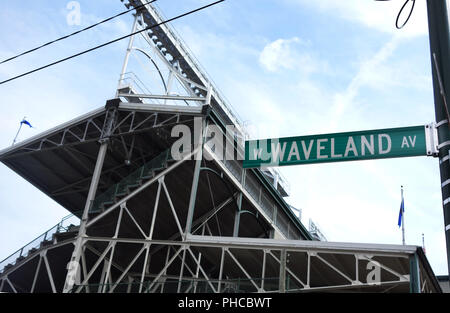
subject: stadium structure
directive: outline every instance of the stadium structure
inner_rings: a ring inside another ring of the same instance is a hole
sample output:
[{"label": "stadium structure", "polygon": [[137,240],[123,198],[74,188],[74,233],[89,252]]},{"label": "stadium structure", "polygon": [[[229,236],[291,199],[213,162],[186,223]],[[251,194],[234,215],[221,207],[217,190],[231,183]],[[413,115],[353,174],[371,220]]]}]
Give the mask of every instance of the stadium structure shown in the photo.
[{"label": "stadium structure", "polygon": [[[315,224],[311,232],[305,228],[285,200],[290,191],[287,183],[276,169],[244,169],[242,165],[243,141],[247,136],[242,122],[174,30],[166,24],[154,5],[148,4],[136,11],[132,32],[147,29],[130,38],[116,96],[102,107],[0,152],[0,161],[71,213],[59,223],[0,263],[0,292],[23,293],[137,293],[316,292],[438,292],[442,291],[421,246],[326,242]],[[200,127],[200,136],[192,139],[191,150],[178,159],[172,156],[171,147],[178,138],[171,135],[174,125],[181,125],[195,133],[193,128]],[[135,73],[128,70],[130,59],[134,55],[142,56],[155,80],[150,92]],[[233,159],[220,157],[231,152],[220,145],[212,145],[207,129],[211,125],[216,125],[232,148]],[[145,0],[129,0],[124,3],[128,8],[142,6]],[[226,129],[231,124],[236,131],[233,136],[227,136]]]}]

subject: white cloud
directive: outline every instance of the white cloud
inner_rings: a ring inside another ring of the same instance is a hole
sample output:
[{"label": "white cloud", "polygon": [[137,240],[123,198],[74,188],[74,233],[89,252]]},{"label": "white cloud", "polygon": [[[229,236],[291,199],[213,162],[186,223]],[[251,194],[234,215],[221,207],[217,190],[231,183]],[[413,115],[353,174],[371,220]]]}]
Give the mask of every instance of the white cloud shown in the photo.
[{"label": "white cloud", "polygon": [[[361,102],[360,95],[361,89],[365,87],[376,91],[383,92],[390,90],[395,86],[399,86],[409,88],[413,87],[423,89],[431,85],[430,77],[419,75],[412,70],[409,63],[402,63],[396,60],[391,60],[400,45],[406,42],[401,35],[396,34],[392,36],[390,40],[385,43],[373,54],[360,60],[356,71],[346,87],[340,90],[332,90],[320,79],[313,78],[307,74],[318,73],[322,77],[334,71],[327,62],[316,57],[309,44],[296,37],[288,39],[278,39],[266,45],[260,55],[259,62],[267,71],[276,72],[282,70],[296,70],[295,75],[290,76],[295,85],[294,93],[298,96],[297,102],[300,107],[296,109],[307,113],[311,118],[320,116],[328,123],[321,123],[321,128],[314,130],[322,133],[327,132],[340,131],[349,125],[349,121],[355,121],[354,127],[358,127],[365,122],[360,119],[359,112],[363,112],[367,109]],[[346,124],[341,124],[345,118]],[[317,106],[318,102],[322,106]],[[278,98],[278,102],[282,101]]]},{"label": "white cloud", "polygon": [[399,42],[399,36],[394,36],[391,40],[382,46],[375,55],[361,63],[358,71],[345,90],[334,95],[333,105],[329,113],[329,120],[331,121],[327,126],[327,131],[334,131],[341,119],[350,108],[354,107],[360,88],[364,86],[377,87],[382,82],[390,80],[390,76],[379,76],[379,72],[378,70],[392,55],[397,47]]},{"label": "white cloud", "polygon": [[239,83],[235,85],[234,89],[237,94],[241,95],[241,100],[245,103],[248,108],[259,108],[256,110],[251,110],[251,112],[244,112],[249,114],[245,114],[246,116],[251,115],[252,120],[246,120],[246,130],[252,138],[268,138],[274,136],[278,136],[286,132],[284,129],[287,125],[287,118],[282,109],[278,104],[278,100],[262,85],[251,83]]},{"label": "white cloud", "polygon": [[[397,30],[395,26],[395,21],[404,1],[379,1],[367,0],[369,1],[353,0],[338,1],[334,0],[317,0],[313,1],[307,0],[287,0],[290,2],[312,7],[316,8],[322,11],[350,21],[359,23],[369,28],[388,33],[397,33],[403,36],[415,36],[427,34],[427,10],[425,1],[415,1],[415,7],[410,20],[403,29]],[[412,0],[405,8],[400,18],[400,23],[405,20],[409,13],[411,8]]]},{"label": "white cloud", "polygon": [[278,39],[266,45],[260,54],[259,59],[260,64],[268,71],[275,72],[282,69],[291,70],[299,70],[299,74],[308,74],[325,68],[326,66],[313,57],[310,50],[307,50],[311,45],[297,37],[294,37],[289,39]]},{"label": "white cloud", "polygon": [[[186,47],[203,65],[205,59],[209,59],[212,55],[215,56],[218,54],[224,54],[228,60],[232,59],[236,56],[240,57],[245,56],[253,58],[258,56],[259,51],[250,45],[244,43],[250,40],[245,34],[237,33],[232,36],[226,36],[212,32],[203,32],[199,33],[199,31],[186,24],[176,26],[175,31],[182,34],[182,40],[187,43]],[[263,38],[258,38],[252,37],[252,42],[257,42]],[[175,27],[171,25],[173,29]]]},{"label": "white cloud", "polygon": [[292,69],[295,64],[295,58],[294,53],[291,47],[292,44],[300,42],[299,38],[295,37],[291,39],[278,39],[266,45],[260,55],[259,61],[267,70],[275,72],[280,68]]}]

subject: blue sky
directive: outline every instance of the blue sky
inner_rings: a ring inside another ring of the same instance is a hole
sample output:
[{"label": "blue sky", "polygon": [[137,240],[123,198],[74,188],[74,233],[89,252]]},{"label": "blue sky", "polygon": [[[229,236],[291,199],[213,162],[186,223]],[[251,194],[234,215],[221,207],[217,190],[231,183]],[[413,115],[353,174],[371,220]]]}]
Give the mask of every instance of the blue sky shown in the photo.
[{"label": "blue sky", "polygon": [[[330,0],[228,0],[217,6],[176,21],[172,24],[213,79],[255,138],[289,136],[419,125],[434,122],[434,111],[425,1],[418,1],[410,22],[401,30],[394,29],[395,17],[403,1],[381,2],[357,0],[336,1]],[[303,210],[305,223],[312,217],[330,241],[384,243],[401,244],[401,232],[397,225],[401,185],[405,185],[406,244],[421,245],[423,232],[428,257],[436,274],[447,274],[442,204],[437,158],[418,157],[398,159],[295,166],[280,168],[291,184],[289,203]],[[2,111],[0,118],[0,147],[5,148],[11,144],[22,116],[26,116],[37,129],[24,129],[18,139],[24,139],[103,105],[115,92],[127,42],[124,41],[2,86]],[[41,0],[0,3],[0,59],[5,58],[123,11],[124,7],[119,0],[78,1],[81,6],[81,26],[69,26],[66,21],[68,1]],[[67,212],[6,167],[0,164],[0,239],[0,258],[5,257],[59,221]],[[7,78],[130,32],[133,17],[127,16],[9,63],[0,65],[0,81]],[[157,5],[166,17],[171,17],[207,3],[199,0],[158,0]]]}]

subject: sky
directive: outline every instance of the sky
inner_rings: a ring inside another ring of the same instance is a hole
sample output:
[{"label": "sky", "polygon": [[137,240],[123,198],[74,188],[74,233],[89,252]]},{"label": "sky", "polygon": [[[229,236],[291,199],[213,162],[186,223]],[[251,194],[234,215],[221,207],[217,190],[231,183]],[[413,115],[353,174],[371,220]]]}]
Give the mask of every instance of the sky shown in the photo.
[{"label": "sky", "polygon": [[[370,0],[335,1],[331,0],[227,0],[219,5],[175,21],[171,23],[238,115],[253,138],[271,138],[421,125],[434,122],[434,106],[425,1],[419,0],[408,24],[401,30],[395,29],[395,18],[404,1],[377,2]],[[401,244],[402,236],[397,221],[401,199],[400,186],[404,185],[406,243],[421,246],[424,233],[427,256],[436,275],[447,275],[445,239],[438,159],[429,157],[406,158],[292,166],[279,168],[291,185],[291,194],[285,201],[302,210],[302,220],[306,226],[310,218],[318,225],[328,241],[395,244]],[[127,44],[126,40],[1,86],[0,148],[9,148],[24,115],[34,125],[34,129],[24,128],[18,137],[21,141],[103,105],[107,99],[114,97]],[[66,0],[0,1],[0,59],[4,59],[123,11],[125,6],[118,0],[79,0],[81,14],[80,25],[72,25],[66,20],[71,11]],[[0,165],[0,259],[4,258],[57,223],[68,212],[1,163]],[[132,26],[132,15],[127,15],[87,32],[0,66],[0,81],[26,71],[129,33]],[[165,17],[171,17],[208,3],[202,0],[157,0],[157,6]],[[149,71],[140,74],[144,82]]]}]

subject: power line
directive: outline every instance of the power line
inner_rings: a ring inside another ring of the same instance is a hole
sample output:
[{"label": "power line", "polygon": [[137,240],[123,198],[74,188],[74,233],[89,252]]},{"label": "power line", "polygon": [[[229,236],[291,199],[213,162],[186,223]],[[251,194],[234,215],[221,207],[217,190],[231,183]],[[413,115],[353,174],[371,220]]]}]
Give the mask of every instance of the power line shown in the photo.
[{"label": "power line", "polygon": [[17,55],[4,60],[0,62],[0,64],[2,64],[13,60],[17,58],[38,50],[42,48],[50,45],[57,42],[68,38],[88,30],[107,22],[114,19],[118,17],[126,14],[134,10],[137,10],[149,4],[154,2],[158,0],[151,0],[151,1],[128,10],[108,18],[101,21],[97,23],[80,30],[54,40],[41,45],[35,48],[26,51]]},{"label": "power line", "polygon": [[[415,4],[415,0],[406,0],[399,12],[396,19],[396,28],[398,29],[402,29],[408,22],[414,10]],[[402,13],[406,6],[410,1],[412,1],[412,5],[409,13],[406,19],[402,25],[400,27],[399,24],[399,20]]]},{"label": "power line", "polygon": [[[396,18],[396,20],[395,25],[397,29],[401,29],[407,24],[411,17],[415,7],[415,1],[417,0],[406,0],[402,6]],[[400,26],[399,21],[401,16],[405,8],[409,2],[412,2],[411,8],[409,13],[405,21]],[[391,1],[389,0],[374,0],[377,1]]]},{"label": "power line", "polygon": [[145,31],[159,26],[170,22],[180,18],[210,7],[226,0],[220,0],[209,4],[193,10],[182,14],[162,22],[145,28],[139,31],[121,37],[100,45],[89,49],[71,56],[65,58],[27,72],[6,80],[0,82],[0,86],[1,85],[6,83],[28,75],[39,71],[52,66],[66,61],[93,51],[106,46],[124,39],[135,35]]}]

